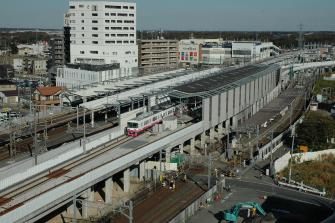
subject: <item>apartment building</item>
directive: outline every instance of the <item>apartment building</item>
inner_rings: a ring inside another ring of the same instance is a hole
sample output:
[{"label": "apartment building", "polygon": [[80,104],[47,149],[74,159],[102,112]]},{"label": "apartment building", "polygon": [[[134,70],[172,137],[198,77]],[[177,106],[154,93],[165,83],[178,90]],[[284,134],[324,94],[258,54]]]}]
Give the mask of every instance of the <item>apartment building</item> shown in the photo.
[{"label": "apartment building", "polygon": [[57,35],[59,36],[55,36],[50,39],[50,43],[51,49],[50,47],[51,53],[51,66],[61,66],[65,64],[65,58],[64,39],[64,35]]},{"label": "apartment building", "polygon": [[139,50],[139,67],[145,71],[153,71],[159,69],[165,69],[176,68],[178,65],[178,55],[179,41],[177,40],[154,39],[152,40],[138,40]]},{"label": "apartment building", "polygon": [[122,73],[129,75],[132,71],[138,67],[138,48],[136,42],[136,3],[121,2],[113,1],[95,1],[71,0],[69,3],[69,10],[65,17],[65,26],[70,28],[70,63],[98,64],[112,64],[119,63]]}]

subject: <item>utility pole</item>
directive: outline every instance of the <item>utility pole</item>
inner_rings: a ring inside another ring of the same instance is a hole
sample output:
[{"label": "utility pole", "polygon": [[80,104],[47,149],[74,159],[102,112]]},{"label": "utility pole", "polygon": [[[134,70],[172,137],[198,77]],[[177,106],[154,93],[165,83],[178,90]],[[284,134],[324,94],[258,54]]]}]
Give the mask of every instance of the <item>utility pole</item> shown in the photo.
[{"label": "utility pole", "polygon": [[37,127],[36,112],[36,107],[34,107],[34,148],[35,152],[34,156],[35,160],[35,165],[37,165],[38,148],[37,135]]},{"label": "utility pole", "polygon": [[274,150],[273,144],[273,140],[274,132],[272,129],[271,134],[271,145],[270,160],[270,173],[271,177],[273,173],[273,148]]},{"label": "utility pole", "polygon": [[295,135],[293,132],[292,137],[292,143],[290,152],[291,158],[289,164],[289,183],[291,182],[292,178],[292,168],[293,156],[293,152],[295,140]]},{"label": "utility pole", "polygon": [[209,154],[208,159],[208,190],[210,190],[211,184],[211,169],[212,163],[211,165],[212,159],[211,154]]},{"label": "utility pole", "polygon": [[84,108],[83,124],[83,152],[86,153],[86,108]]}]

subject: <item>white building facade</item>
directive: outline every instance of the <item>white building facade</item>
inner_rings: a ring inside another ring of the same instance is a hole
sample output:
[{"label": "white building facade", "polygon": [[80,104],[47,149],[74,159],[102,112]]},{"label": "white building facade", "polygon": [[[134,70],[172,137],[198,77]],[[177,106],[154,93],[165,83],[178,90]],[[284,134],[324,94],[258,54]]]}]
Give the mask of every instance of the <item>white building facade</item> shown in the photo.
[{"label": "white building facade", "polygon": [[68,67],[57,68],[56,82],[56,86],[65,87],[69,89],[78,90],[86,87],[93,84],[100,84],[105,81],[110,81],[117,80],[125,76],[125,74],[120,73],[119,64],[97,65],[92,65],[78,64],[76,65],[68,65]]},{"label": "white building facade", "polygon": [[71,0],[69,4],[69,10],[65,17],[65,25],[71,27],[71,44],[70,48],[71,56],[71,63],[98,64],[111,64],[120,63],[121,72],[130,75],[138,66],[138,48],[136,42],[136,3],[131,3],[112,1],[95,1]]}]

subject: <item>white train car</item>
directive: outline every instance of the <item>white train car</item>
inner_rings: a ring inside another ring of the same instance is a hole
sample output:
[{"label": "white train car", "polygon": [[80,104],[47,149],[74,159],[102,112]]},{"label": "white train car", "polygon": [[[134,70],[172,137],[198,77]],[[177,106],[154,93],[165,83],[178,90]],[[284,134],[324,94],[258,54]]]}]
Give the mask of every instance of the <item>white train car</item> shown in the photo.
[{"label": "white train car", "polygon": [[170,107],[170,108],[159,110],[153,112],[145,113],[127,122],[127,135],[131,137],[137,137],[138,135],[151,128],[155,125],[159,123],[162,123],[164,117],[170,116],[175,114],[176,108],[177,107]]}]

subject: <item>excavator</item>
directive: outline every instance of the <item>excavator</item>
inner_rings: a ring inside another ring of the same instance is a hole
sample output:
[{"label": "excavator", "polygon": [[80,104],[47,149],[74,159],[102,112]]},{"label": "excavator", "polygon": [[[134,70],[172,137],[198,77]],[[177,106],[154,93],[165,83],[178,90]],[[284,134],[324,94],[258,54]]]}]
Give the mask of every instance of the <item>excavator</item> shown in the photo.
[{"label": "excavator", "polygon": [[240,210],[241,209],[249,209],[251,214],[249,215],[253,216],[256,216],[257,212],[261,215],[265,217],[266,213],[260,205],[256,202],[243,202],[237,204],[232,208],[231,212],[225,212],[224,215],[224,220],[228,222],[236,223],[237,222]]}]

